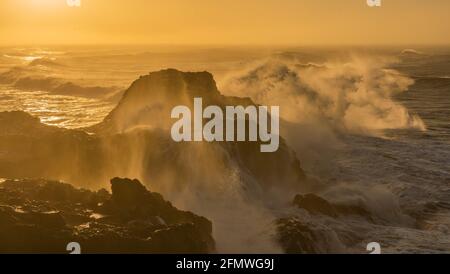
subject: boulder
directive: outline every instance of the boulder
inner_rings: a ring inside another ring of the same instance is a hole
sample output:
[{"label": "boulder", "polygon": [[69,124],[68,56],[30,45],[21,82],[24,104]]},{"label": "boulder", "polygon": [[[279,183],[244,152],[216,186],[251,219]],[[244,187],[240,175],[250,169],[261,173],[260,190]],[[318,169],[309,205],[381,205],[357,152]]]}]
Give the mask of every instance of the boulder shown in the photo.
[{"label": "boulder", "polygon": [[295,196],[293,204],[298,207],[306,210],[310,213],[315,214],[319,214],[329,216],[334,218],[340,216],[344,216],[353,215],[362,217],[368,219],[369,221],[373,221],[372,215],[365,207],[361,205],[341,204],[334,204],[315,194],[310,193],[303,195],[299,194]]},{"label": "boulder", "polygon": [[321,214],[326,215],[332,217],[337,217],[337,214],[338,215],[334,206],[326,200],[314,194],[312,194],[300,195],[300,194],[295,196],[293,203],[295,205],[306,210],[311,213],[316,214]]}]

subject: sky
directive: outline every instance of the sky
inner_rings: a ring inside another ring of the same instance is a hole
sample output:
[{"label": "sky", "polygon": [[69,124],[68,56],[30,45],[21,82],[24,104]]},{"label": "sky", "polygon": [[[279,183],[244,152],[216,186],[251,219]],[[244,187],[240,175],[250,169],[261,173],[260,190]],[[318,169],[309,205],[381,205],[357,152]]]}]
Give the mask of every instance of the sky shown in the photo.
[{"label": "sky", "polygon": [[0,0],[0,45],[98,44],[220,44],[241,45],[245,44],[270,45],[347,45],[450,44],[450,0],[382,0],[382,7],[369,7],[365,0],[81,0],[81,7],[70,7],[65,0]]}]

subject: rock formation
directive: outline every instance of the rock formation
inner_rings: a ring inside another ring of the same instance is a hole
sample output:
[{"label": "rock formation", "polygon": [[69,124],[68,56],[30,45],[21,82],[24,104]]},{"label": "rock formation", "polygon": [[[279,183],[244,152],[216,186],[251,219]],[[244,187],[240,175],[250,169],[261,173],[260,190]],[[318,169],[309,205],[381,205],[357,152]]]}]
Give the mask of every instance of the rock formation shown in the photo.
[{"label": "rock formation", "polygon": [[42,180],[9,180],[0,184],[0,253],[67,253],[66,247],[69,242],[79,242],[83,253],[205,253],[214,251],[214,241],[212,237],[212,225],[210,221],[193,213],[178,210],[157,193],[150,192],[137,180],[115,178],[111,180],[112,195],[104,189],[96,192],[75,188],[71,185],[58,182]]},{"label": "rock formation", "polygon": [[311,193],[303,195],[297,195],[294,199],[293,204],[298,207],[304,209],[313,214],[320,214],[332,217],[337,217],[340,215],[355,215],[363,217],[371,220],[372,217],[369,211],[361,205],[351,205],[337,204],[333,204],[321,197],[314,194]]},{"label": "rock formation", "polygon": [[41,125],[38,120],[26,114],[17,112],[7,113],[0,113],[0,178],[47,178],[60,180],[95,189],[99,181],[103,182],[114,176],[129,177],[136,177],[159,186],[191,187],[190,183],[205,181],[217,181],[226,177],[228,173],[237,171],[246,188],[260,188],[264,190],[275,188],[291,188],[297,191],[305,177],[298,158],[281,137],[279,150],[275,153],[261,153],[259,142],[176,143],[171,139],[170,128],[173,122],[170,115],[173,106],[182,104],[190,106],[194,97],[202,97],[205,105],[213,104],[217,106],[254,104],[250,99],[224,96],[219,93],[212,75],[206,72],[188,73],[170,69],[151,73],[135,81],[125,93],[118,105],[100,124],[85,130],[92,134],[88,134],[83,130],[67,130]]}]

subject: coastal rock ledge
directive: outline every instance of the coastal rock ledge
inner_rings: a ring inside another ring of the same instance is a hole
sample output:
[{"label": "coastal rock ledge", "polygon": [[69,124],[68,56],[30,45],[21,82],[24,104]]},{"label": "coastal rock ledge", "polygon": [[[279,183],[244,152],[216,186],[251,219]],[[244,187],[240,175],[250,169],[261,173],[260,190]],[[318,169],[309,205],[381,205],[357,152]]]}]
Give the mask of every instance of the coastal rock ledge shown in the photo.
[{"label": "coastal rock ledge", "polygon": [[95,192],[76,188],[68,184],[45,180],[6,180],[0,184],[0,253],[67,253],[66,246],[71,242],[78,242],[81,246],[81,253],[205,253],[214,252],[215,246],[212,236],[212,223],[207,219],[188,212],[179,210],[157,193],[150,192],[137,180],[114,178],[111,182],[112,195],[105,189]]}]

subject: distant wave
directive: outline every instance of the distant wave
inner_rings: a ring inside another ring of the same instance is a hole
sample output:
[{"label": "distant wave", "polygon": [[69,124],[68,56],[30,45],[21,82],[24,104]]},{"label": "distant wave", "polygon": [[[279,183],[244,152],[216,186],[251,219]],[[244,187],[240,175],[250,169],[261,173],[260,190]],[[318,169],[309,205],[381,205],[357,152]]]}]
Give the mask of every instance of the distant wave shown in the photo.
[{"label": "distant wave", "polygon": [[437,80],[435,81],[444,80],[449,80],[450,78],[450,76],[415,76],[411,78],[413,78],[419,80],[423,79],[426,80]]},{"label": "distant wave", "polygon": [[401,53],[401,55],[426,55],[425,53],[414,49],[404,49]]},{"label": "distant wave", "polygon": [[24,55],[11,55],[5,54],[4,57],[12,59],[16,59],[26,61],[33,61],[42,58],[42,56],[38,56]]},{"label": "distant wave", "polygon": [[118,88],[114,87],[102,87],[98,86],[90,87],[84,87],[76,84],[72,82],[63,81],[57,78],[42,78],[24,77],[26,78],[21,78],[14,83],[14,87],[21,89],[35,90],[48,91],[56,94],[78,96],[90,98],[94,98],[107,97],[112,96],[116,92]]},{"label": "distant wave", "polygon": [[32,61],[27,65],[32,66],[38,66],[55,67],[61,67],[66,66],[55,61],[49,58],[40,58]]},{"label": "distant wave", "polygon": [[446,76],[441,77],[437,76],[414,76],[416,77],[412,77],[415,81],[415,85],[416,87],[420,87],[422,89],[432,89],[435,91],[442,91],[446,93],[448,92],[448,88],[450,85],[450,77]]},{"label": "distant wave", "polygon": [[104,98],[111,101],[120,99],[115,96],[120,90],[120,88],[112,86],[111,87],[93,86],[85,86],[63,79],[55,77],[45,77],[33,75],[32,67],[41,65],[57,67],[62,67],[63,65],[47,59],[39,59],[32,61],[27,67],[15,67],[4,73],[0,74],[0,84],[4,84],[11,85],[18,89],[42,91],[47,91],[55,94],[76,96],[90,98]]}]

